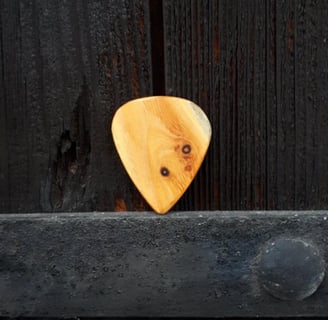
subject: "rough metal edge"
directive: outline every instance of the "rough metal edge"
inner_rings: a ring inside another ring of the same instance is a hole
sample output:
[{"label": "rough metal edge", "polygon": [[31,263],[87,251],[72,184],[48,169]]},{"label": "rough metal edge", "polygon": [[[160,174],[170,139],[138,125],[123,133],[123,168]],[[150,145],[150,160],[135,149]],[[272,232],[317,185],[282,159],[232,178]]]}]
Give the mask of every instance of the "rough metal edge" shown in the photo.
[{"label": "rough metal edge", "polygon": [[0,213],[0,220],[7,219],[41,219],[64,219],[68,218],[71,219],[84,217],[94,219],[105,219],[128,218],[147,219],[151,218],[158,219],[201,217],[218,218],[232,218],[236,217],[238,218],[242,217],[249,218],[255,217],[259,218],[278,217],[303,217],[301,216],[309,217],[328,216],[328,210],[308,210],[304,211],[286,210],[280,210],[254,211],[256,210],[248,211],[222,211],[215,210],[211,211],[182,211],[170,212],[164,215],[157,214],[151,211],[145,211],[137,212],[133,211],[123,212],[102,212],[98,211],[88,212],[67,212],[45,213],[36,212],[34,213]]}]

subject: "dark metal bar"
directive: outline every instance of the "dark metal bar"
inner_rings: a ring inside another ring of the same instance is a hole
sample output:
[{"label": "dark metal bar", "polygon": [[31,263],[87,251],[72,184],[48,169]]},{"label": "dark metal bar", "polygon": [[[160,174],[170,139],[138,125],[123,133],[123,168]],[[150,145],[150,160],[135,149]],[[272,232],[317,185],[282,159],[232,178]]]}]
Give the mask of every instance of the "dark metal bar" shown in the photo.
[{"label": "dark metal bar", "polygon": [[162,217],[151,212],[109,213],[14,214],[0,215],[0,316],[96,317],[133,316],[159,317],[164,316],[202,317],[255,316],[328,316],[327,298],[328,284],[324,277],[328,251],[328,211],[300,212],[287,211],[275,212],[174,212]]}]

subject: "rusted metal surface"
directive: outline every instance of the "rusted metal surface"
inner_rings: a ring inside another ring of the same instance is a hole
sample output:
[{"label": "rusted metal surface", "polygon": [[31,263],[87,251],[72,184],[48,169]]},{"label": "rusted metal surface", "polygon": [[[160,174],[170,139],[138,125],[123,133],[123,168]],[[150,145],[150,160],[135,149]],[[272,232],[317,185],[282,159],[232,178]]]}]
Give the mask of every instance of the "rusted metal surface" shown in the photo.
[{"label": "rusted metal surface", "polygon": [[326,300],[328,289],[325,273],[328,254],[327,245],[328,212],[225,212],[212,211],[208,212],[174,212],[162,217],[151,212],[135,213],[84,213],[0,215],[0,316],[95,317],[125,317],[129,316],[150,317],[173,317],[284,316],[328,316]]}]

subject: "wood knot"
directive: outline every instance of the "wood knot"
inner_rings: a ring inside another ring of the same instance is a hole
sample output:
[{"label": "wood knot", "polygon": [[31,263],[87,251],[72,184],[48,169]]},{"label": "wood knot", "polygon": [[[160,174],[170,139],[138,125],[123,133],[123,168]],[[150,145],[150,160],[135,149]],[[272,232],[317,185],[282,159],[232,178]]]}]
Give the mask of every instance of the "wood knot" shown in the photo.
[{"label": "wood knot", "polygon": [[186,171],[191,171],[192,170],[192,166],[190,165],[186,165],[184,169]]},{"label": "wood knot", "polygon": [[182,148],[182,152],[185,154],[189,154],[191,151],[191,146],[188,144],[184,145]]},{"label": "wood knot", "polygon": [[161,175],[163,176],[167,176],[171,173],[169,171],[166,167],[162,167],[160,170]]}]

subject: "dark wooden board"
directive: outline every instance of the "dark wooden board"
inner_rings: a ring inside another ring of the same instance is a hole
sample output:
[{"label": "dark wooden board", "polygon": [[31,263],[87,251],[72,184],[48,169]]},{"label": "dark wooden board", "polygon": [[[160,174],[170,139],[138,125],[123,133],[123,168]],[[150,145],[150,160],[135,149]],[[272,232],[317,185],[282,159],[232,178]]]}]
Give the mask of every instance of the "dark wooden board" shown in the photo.
[{"label": "dark wooden board", "polygon": [[[324,272],[328,256],[327,235],[328,212],[195,212],[174,212],[166,216],[159,216],[151,212],[135,213],[81,213],[0,215],[0,316],[67,317],[125,317],[129,316],[150,317],[205,317],[324,316],[328,316],[327,297],[328,284],[327,276],[318,288]],[[275,284],[271,292],[264,289],[270,284]],[[296,300],[305,293],[307,298]],[[315,280],[320,275],[320,281]]]},{"label": "dark wooden board", "polygon": [[0,193],[0,211],[14,212],[98,210],[135,210],[148,208],[127,176],[118,158],[109,130],[109,125],[115,111],[121,104],[133,98],[152,94],[151,56],[148,1],[137,0],[91,1],[47,1],[37,0],[33,1],[3,0],[0,4]]},{"label": "dark wooden board", "polygon": [[143,210],[148,208],[126,174],[117,156],[108,128],[109,123],[116,109],[124,102],[136,97],[154,94],[178,95],[188,98],[202,106],[213,124],[213,138],[208,155],[195,181],[175,210],[224,209],[323,209],[328,205],[327,164],[328,159],[327,58],[327,1],[231,1],[187,0],[117,1],[36,1],[2,0],[0,4],[0,153],[0,212],[13,212],[103,210]]},{"label": "dark wooden board", "polygon": [[204,108],[213,125],[213,137],[208,156],[198,178],[178,205],[177,209],[312,209],[326,208],[328,204],[328,173],[327,169],[328,151],[328,95],[327,86],[328,77],[327,58],[328,54],[327,27],[328,1],[289,1],[255,1],[163,0],[164,19],[166,82],[166,94],[190,98]]}]

